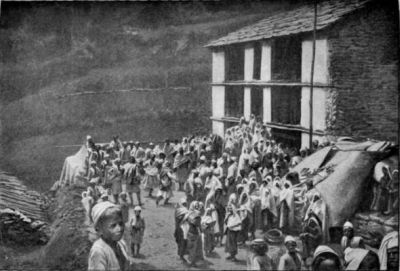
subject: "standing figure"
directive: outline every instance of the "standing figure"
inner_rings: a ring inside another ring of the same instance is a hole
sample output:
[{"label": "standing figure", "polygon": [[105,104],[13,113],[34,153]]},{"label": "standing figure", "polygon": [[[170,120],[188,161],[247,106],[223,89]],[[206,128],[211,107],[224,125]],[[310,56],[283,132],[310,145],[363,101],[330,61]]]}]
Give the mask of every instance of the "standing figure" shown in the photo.
[{"label": "standing figure", "polygon": [[160,187],[157,196],[156,203],[157,207],[160,200],[164,199],[164,205],[168,204],[168,200],[173,196],[172,189],[172,185],[175,180],[176,180],[176,176],[175,174],[170,167],[170,164],[167,160],[164,164],[160,174]]},{"label": "standing figure", "polygon": [[120,157],[122,165],[123,165],[129,161],[131,149],[130,145],[126,142],[126,141],[122,143],[122,149],[120,151]]},{"label": "standing figure", "polygon": [[277,213],[278,213],[276,205],[275,199],[270,188],[269,187],[268,180],[264,179],[261,186],[260,186],[261,208],[261,214],[262,228],[265,233],[268,230],[273,228],[274,222],[274,221],[277,217]]},{"label": "standing figure", "polygon": [[198,177],[194,179],[193,200],[194,199],[196,201],[201,201],[205,200],[205,194],[202,180]]},{"label": "standing figure", "polygon": [[215,235],[218,246],[222,246],[222,241],[224,234],[224,220],[226,213],[225,207],[226,205],[226,199],[224,195],[223,194],[221,189],[217,189],[215,192],[215,200],[214,204],[209,205],[213,210],[212,214],[217,218],[217,221],[215,229]]},{"label": "standing figure", "polygon": [[[188,204],[185,198],[182,198],[176,207],[175,212],[175,228],[174,235],[178,248],[178,255],[183,263],[187,263],[186,259],[184,257],[187,253],[187,234],[188,224],[186,220],[188,212],[187,205]],[[185,229],[186,231],[183,230]]]},{"label": "standing figure", "polygon": [[304,263],[301,258],[300,254],[297,250],[297,244],[295,240],[292,236],[288,235],[285,239],[285,244],[287,252],[283,255],[281,256],[278,267],[278,270],[284,271],[291,270],[299,271],[302,270],[306,270]]},{"label": "standing figure", "polygon": [[224,221],[226,238],[225,247],[225,252],[229,254],[226,258],[228,260],[236,261],[236,257],[235,257],[238,251],[238,247],[237,245],[239,232],[241,231],[242,223],[242,221],[239,215],[236,210],[235,211],[233,207],[230,203],[227,207],[227,213]]},{"label": "standing figure", "polygon": [[280,192],[279,205],[279,227],[282,231],[287,232],[292,230],[293,229],[294,221],[294,194],[291,183],[287,181],[284,184],[284,189]]},{"label": "standing figure", "polygon": [[200,260],[204,259],[203,258],[202,240],[200,232],[201,223],[201,219],[200,214],[198,210],[192,210],[194,211],[189,211],[187,219],[189,226],[187,234],[187,247],[189,254],[190,267],[196,267],[196,263]]},{"label": "standing figure", "polygon": [[374,172],[374,177],[375,181],[373,189],[373,200],[371,204],[370,209],[374,211],[378,211],[382,212],[385,211],[388,195],[388,186],[391,180],[391,178],[389,168],[384,162],[378,162],[375,167]]},{"label": "standing figure", "polygon": [[129,203],[127,199],[127,193],[125,192],[123,192],[119,194],[119,206],[121,210],[124,224],[128,222],[129,218]]},{"label": "standing figure", "polygon": [[88,173],[87,179],[90,184],[90,182],[94,183],[98,183],[100,180],[101,172],[99,168],[97,166],[97,162],[93,160],[91,161],[90,162],[90,167]]},{"label": "standing figure", "polygon": [[132,150],[135,158],[138,162],[140,161],[144,161],[145,159],[146,154],[144,149],[141,146],[141,144],[138,140],[136,143],[135,141],[135,146],[133,150],[132,149],[131,154],[132,156]]},{"label": "standing figure", "polygon": [[204,215],[201,219],[201,228],[203,235],[203,237],[204,249],[206,257],[210,256],[215,247],[215,245],[214,228],[217,221],[212,217],[212,209],[208,207],[205,211]]},{"label": "standing figure", "polygon": [[111,187],[114,203],[118,203],[118,197],[119,195],[122,191],[122,181],[123,169],[121,166],[121,160],[117,157],[114,161],[113,165],[109,172],[109,180],[111,183]]},{"label": "standing figure", "polygon": [[193,171],[192,169],[192,173],[189,177],[184,186],[185,196],[186,194],[187,203],[190,204],[194,199],[194,185],[195,187],[194,181],[198,176],[199,175],[198,171],[194,169]]},{"label": "standing figure", "polygon": [[141,246],[142,241],[143,243],[143,239],[145,228],[145,221],[141,215],[142,210],[140,206],[136,206],[134,209],[134,215],[130,222],[131,230],[131,250],[133,255],[135,256],[139,256],[139,254]]},{"label": "standing figure", "polygon": [[185,156],[184,150],[181,146],[174,160],[173,168],[176,169],[177,174],[176,172],[179,187],[179,191],[183,191],[183,188],[184,184],[188,178],[190,173],[189,164],[190,161],[186,155]]},{"label": "standing figure", "polygon": [[394,170],[391,175],[391,179],[387,187],[388,193],[388,197],[387,208],[385,212],[383,213],[386,215],[390,215],[394,212],[398,211],[399,205],[399,179],[398,170]]},{"label": "standing figure", "polygon": [[167,160],[172,164],[174,159],[172,154],[174,151],[174,149],[172,145],[171,144],[169,139],[165,140],[165,143],[163,148],[163,152],[166,156],[166,160]]},{"label": "standing figure", "polygon": [[303,246],[303,259],[307,259],[308,257],[312,257],[316,248],[321,244],[323,240],[322,235],[322,228],[318,218],[313,213],[305,222],[305,224],[303,229],[303,233],[300,234],[300,239],[302,240]]},{"label": "standing figure", "polygon": [[238,172],[238,166],[237,159],[236,157],[232,157],[230,158],[231,162],[230,166],[228,167],[227,174],[227,178],[226,183],[233,183],[236,179]]},{"label": "standing figure", "polygon": [[137,201],[139,206],[141,206],[142,205],[141,200],[141,187],[140,189],[141,176],[138,171],[139,171],[139,167],[136,165],[136,161],[135,157],[131,156],[129,159],[129,162],[124,165],[124,177],[126,185],[126,191],[129,196],[131,205],[133,206],[134,204],[133,198],[133,194],[136,194]]},{"label": "standing figure", "polygon": [[152,197],[152,194],[153,190],[159,186],[159,177],[158,170],[153,159],[149,159],[148,163],[144,170],[145,171],[145,175],[143,179],[143,185],[146,190],[148,190],[148,197]]},{"label": "standing figure", "polygon": [[92,208],[95,202],[93,198],[88,191],[84,191],[83,193],[82,191],[82,199],[81,201],[86,213],[85,221],[88,226],[92,220],[91,214]]},{"label": "standing figure", "polygon": [[251,235],[252,239],[254,239],[254,230],[253,223],[254,225],[253,212],[251,199],[248,195],[247,192],[243,192],[240,197],[239,202],[240,207],[238,210],[238,212],[242,222],[241,224],[242,224],[241,232],[239,236],[239,242],[244,244],[249,238],[249,232]]},{"label": "standing figure", "polygon": [[223,181],[227,178],[228,174],[228,169],[230,166],[230,164],[228,160],[228,154],[224,152],[222,155],[222,157],[217,161],[218,167],[221,167],[222,169],[222,175],[220,176],[221,180],[222,181]]}]

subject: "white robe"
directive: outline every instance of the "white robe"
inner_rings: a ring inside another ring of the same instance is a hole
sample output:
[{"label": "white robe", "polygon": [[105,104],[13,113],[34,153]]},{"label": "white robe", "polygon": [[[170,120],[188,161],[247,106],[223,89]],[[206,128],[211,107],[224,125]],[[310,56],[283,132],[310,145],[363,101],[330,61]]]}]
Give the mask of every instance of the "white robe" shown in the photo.
[{"label": "white robe", "polygon": [[[88,264],[88,271],[98,271],[103,270],[112,271],[116,271],[124,269],[120,267],[118,260],[113,250],[104,240],[100,238],[95,241],[89,253]],[[127,252],[127,248],[125,242],[121,240],[117,242],[123,254],[128,260]]]}]

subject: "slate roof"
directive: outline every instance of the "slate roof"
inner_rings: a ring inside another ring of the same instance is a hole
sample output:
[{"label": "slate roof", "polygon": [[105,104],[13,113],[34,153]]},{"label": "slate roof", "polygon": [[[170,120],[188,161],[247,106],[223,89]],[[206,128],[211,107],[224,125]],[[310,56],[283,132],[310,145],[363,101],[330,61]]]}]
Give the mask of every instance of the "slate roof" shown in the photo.
[{"label": "slate roof", "polygon": [[[313,2],[301,6],[298,8],[287,11],[277,13],[252,25],[242,28],[223,37],[213,41],[206,45],[206,47],[212,47],[266,39],[300,33],[313,31],[314,15],[314,6]],[[328,0],[318,3],[317,9],[317,30],[323,29],[342,18],[346,15],[350,13],[365,7],[366,3],[373,1],[371,0]]]}]

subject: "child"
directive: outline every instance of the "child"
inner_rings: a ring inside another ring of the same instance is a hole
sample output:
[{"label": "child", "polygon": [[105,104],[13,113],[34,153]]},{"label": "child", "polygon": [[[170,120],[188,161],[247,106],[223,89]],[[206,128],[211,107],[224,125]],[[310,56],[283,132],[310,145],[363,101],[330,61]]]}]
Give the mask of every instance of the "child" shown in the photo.
[{"label": "child", "polygon": [[119,194],[119,205],[121,209],[124,225],[129,219],[129,204],[127,198],[127,193],[125,192],[123,192]]},{"label": "child", "polygon": [[272,263],[272,261],[268,255],[265,254],[268,250],[268,246],[266,242],[262,239],[256,239],[251,242],[250,247],[250,251],[248,255],[247,262],[247,270],[274,270],[275,268]]},{"label": "child", "polygon": [[297,245],[296,241],[293,236],[287,235],[284,242],[286,247],[287,252],[283,255],[281,257],[278,266],[278,270],[306,270],[305,266],[300,254],[297,250]]},{"label": "child", "polygon": [[90,191],[84,191],[82,194],[82,199],[81,201],[86,212],[85,222],[86,224],[90,224],[90,222],[92,222],[91,216],[91,212],[93,204],[94,204],[94,200],[92,196]]},{"label": "child", "polygon": [[105,201],[107,202],[102,202],[95,205],[92,210],[92,217],[95,228],[100,237],[99,239],[95,241],[90,251],[88,261],[88,271],[109,270],[126,270],[126,266],[128,261],[132,264],[132,258],[127,253],[126,246],[123,240],[121,240],[124,231],[124,227],[122,219],[122,214],[120,208],[111,202]]},{"label": "child", "polygon": [[[132,254],[138,256],[139,256],[140,246],[143,241],[144,232],[145,228],[145,222],[143,218],[141,216],[141,207],[137,205],[134,209],[134,215],[130,222],[131,228],[131,246]],[[135,250],[135,245],[136,247],[136,253]]]}]

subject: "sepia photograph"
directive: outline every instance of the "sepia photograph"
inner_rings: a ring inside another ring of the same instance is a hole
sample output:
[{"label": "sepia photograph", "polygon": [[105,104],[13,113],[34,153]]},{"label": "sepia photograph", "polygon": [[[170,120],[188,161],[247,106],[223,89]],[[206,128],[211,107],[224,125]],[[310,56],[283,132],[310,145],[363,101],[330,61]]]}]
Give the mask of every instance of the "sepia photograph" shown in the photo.
[{"label": "sepia photograph", "polygon": [[137,270],[239,270],[322,271],[371,270],[399,271],[399,78],[400,0],[120,0],[0,0],[0,270],[124,271]]}]

